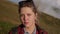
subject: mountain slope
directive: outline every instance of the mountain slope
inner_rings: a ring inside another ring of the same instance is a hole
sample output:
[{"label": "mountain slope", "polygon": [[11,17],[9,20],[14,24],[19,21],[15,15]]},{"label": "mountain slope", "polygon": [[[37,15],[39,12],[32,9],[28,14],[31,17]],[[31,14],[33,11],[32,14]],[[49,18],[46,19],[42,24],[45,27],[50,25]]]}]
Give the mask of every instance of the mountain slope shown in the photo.
[{"label": "mountain slope", "polygon": [[15,21],[16,23],[20,22],[18,20],[18,7],[16,6],[19,6],[10,2],[6,1],[3,0],[3,1],[0,0],[0,20],[13,22]]}]

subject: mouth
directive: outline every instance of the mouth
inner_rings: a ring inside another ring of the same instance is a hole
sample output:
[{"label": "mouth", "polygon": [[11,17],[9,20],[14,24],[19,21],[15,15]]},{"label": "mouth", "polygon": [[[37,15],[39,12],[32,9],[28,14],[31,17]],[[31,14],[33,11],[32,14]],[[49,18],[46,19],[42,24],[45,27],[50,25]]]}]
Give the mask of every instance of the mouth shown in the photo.
[{"label": "mouth", "polygon": [[23,22],[26,24],[28,24],[28,22]]}]

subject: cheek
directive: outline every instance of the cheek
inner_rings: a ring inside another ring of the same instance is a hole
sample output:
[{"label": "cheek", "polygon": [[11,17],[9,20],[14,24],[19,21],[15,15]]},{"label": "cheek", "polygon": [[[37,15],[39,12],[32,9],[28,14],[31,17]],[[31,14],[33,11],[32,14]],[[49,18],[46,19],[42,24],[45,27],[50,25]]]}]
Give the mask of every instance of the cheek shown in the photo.
[{"label": "cheek", "polygon": [[30,17],[30,21],[29,24],[31,25],[35,24],[35,17]]},{"label": "cheek", "polygon": [[21,21],[24,22],[23,17],[21,17]]},{"label": "cheek", "polygon": [[35,16],[32,15],[29,19],[31,20],[29,21],[33,21],[31,22],[35,21]]}]

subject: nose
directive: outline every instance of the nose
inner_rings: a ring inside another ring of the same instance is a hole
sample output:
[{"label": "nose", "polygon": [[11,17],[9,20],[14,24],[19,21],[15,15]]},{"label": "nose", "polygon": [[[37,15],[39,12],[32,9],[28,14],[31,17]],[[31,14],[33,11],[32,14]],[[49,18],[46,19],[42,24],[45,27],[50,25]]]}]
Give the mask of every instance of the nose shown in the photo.
[{"label": "nose", "polygon": [[27,21],[27,15],[24,15],[24,21]]}]

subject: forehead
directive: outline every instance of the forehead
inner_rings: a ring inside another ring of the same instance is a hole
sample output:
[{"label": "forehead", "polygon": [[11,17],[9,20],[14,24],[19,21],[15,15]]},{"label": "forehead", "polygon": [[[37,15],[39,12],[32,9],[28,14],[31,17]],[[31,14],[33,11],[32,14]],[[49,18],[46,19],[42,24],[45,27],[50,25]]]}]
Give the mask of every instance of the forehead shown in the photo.
[{"label": "forehead", "polygon": [[22,7],[21,9],[21,13],[33,13],[33,9],[30,7]]}]

